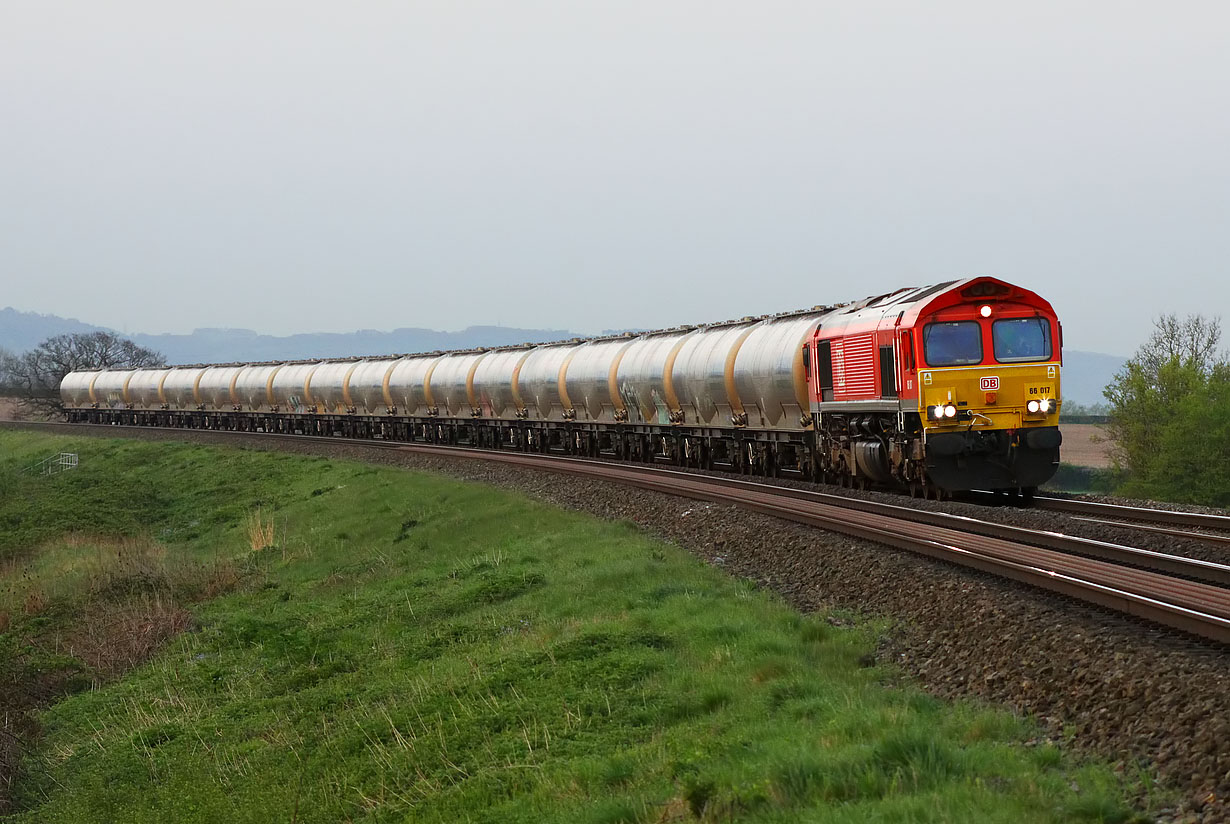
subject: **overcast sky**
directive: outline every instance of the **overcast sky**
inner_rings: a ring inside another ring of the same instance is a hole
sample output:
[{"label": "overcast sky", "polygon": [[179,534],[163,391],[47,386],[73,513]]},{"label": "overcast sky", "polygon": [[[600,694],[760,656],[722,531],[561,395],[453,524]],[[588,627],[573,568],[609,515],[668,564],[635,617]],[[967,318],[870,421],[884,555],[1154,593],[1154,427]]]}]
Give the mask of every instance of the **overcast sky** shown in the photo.
[{"label": "overcast sky", "polygon": [[241,326],[269,333],[497,324],[578,330],[673,325],[810,306],[969,275],[995,274],[1039,291],[1057,306],[1069,347],[1130,355],[1158,312],[1230,314],[1230,7],[1224,2],[628,2],[314,2],[0,2],[0,304],[146,333]]}]

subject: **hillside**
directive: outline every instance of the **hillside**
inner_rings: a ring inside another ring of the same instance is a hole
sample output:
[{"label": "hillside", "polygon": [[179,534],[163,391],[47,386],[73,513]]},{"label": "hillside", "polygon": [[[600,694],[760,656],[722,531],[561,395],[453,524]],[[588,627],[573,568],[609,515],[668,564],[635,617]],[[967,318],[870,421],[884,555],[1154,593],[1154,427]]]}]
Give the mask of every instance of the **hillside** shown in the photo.
[{"label": "hillside", "polygon": [[1103,389],[1126,362],[1128,358],[1100,353],[1073,350],[1066,350],[1063,354],[1062,392],[1064,399],[1088,406],[1105,403]]},{"label": "hillside", "polygon": [[33,347],[46,338],[55,335],[99,331],[103,331],[102,327],[93,326],[75,319],[64,318],[54,315],[18,311],[10,307],[0,309],[0,350],[7,350],[11,352],[21,352]]},{"label": "hillside", "polygon": [[[459,821],[622,822],[853,820],[1034,821],[1127,820],[1121,781],[1104,765],[1077,765],[1034,726],[1005,712],[928,697],[885,666],[871,666],[880,624],[842,612],[805,617],[764,591],[620,523],[603,522],[480,485],[335,459],[182,444],[57,437],[0,430],[0,492],[0,523],[16,524],[0,540],[0,722],[23,733],[29,749],[7,749],[14,824],[81,822]],[[16,469],[61,449],[81,455],[80,469],[51,478],[21,476]],[[5,788],[5,748],[0,745],[0,804]]]},{"label": "hillside", "polygon": [[[555,329],[529,329],[495,326],[472,326],[460,331],[440,331],[422,328],[401,328],[390,331],[362,330],[349,333],[304,333],[287,336],[264,335],[249,329],[198,329],[189,334],[151,334],[136,332],[125,335],[140,345],[162,353],[169,363],[199,363],[359,356],[376,354],[426,352],[442,349],[501,346],[534,341],[553,341],[578,337],[577,333]],[[95,331],[116,331],[56,316],[22,312],[7,308],[0,311],[0,348],[15,352],[26,351],[51,335]]]}]

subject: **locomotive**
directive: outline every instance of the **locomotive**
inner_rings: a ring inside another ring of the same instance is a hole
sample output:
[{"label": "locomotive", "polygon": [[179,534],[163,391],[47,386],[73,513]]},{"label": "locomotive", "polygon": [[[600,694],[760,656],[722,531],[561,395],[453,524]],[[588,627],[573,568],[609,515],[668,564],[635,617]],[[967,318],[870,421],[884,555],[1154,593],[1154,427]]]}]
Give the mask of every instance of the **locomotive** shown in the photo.
[{"label": "locomotive", "polygon": [[69,421],[379,439],[556,453],[805,479],[850,486],[886,485],[937,498],[973,488],[1032,494],[1058,467],[1062,328],[1050,304],[1031,291],[993,277],[975,277],[897,291],[846,304],[705,325],[542,344],[411,355],[269,363],[243,363],[69,373],[60,388]]}]

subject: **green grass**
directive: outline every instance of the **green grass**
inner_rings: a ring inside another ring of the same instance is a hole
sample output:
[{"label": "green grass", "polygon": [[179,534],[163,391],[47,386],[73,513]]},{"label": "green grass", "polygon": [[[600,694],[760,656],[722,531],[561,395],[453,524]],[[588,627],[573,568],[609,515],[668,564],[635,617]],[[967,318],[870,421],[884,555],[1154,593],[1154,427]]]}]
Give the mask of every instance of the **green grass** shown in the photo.
[{"label": "green grass", "polygon": [[[932,699],[884,668],[863,666],[882,625],[860,618],[853,629],[837,628],[822,616],[802,616],[775,597],[622,525],[556,510],[517,495],[451,480],[341,461],[183,445],[63,438],[0,431],[0,552],[58,607],[32,617],[18,611],[0,640],[15,650],[39,621],[68,621],[107,592],[91,583],[115,570],[95,545],[123,545],[122,537],[166,548],[157,561],[172,581],[194,581],[193,626],[123,678],[66,697],[42,713],[43,736],[25,762],[12,822],[313,822],[1004,821],[1127,821],[1132,817],[1118,779],[1106,766],[1076,763],[1052,746],[1023,746],[1038,730],[1002,711]],[[14,470],[60,448],[81,453],[80,469],[54,478],[19,478]],[[228,593],[202,600],[198,574],[221,565],[239,570],[242,582]],[[250,540],[249,517],[257,507],[272,517],[272,543]],[[81,543],[96,561],[74,560],[67,534],[100,536]]]}]

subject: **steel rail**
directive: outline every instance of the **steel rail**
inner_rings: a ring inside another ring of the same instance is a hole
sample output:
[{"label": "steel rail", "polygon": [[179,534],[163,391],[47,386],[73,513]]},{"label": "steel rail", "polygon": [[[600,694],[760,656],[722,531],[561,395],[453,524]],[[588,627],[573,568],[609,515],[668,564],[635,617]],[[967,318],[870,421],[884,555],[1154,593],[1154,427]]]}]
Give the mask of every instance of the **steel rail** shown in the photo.
[{"label": "steel rail", "polygon": [[1153,526],[1141,523],[1119,521],[1079,516],[1072,516],[1073,520],[1121,528],[1133,531],[1148,532],[1200,542],[1219,544],[1230,544],[1230,535],[1206,533],[1158,526]]},{"label": "steel rail", "polygon": [[1222,530],[1230,530],[1230,516],[1201,513],[1166,510],[1144,507],[1136,507],[1098,502],[1046,497],[1034,497],[1033,507],[1101,518],[1114,518],[1126,520],[1199,527]]},{"label": "steel rail", "polygon": [[[958,515],[879,502],[743,479],[699,474],[670,468],[622,464],[614,464],[628,470],[673,474],[680,477],[703,477],[715,484],[732,488],[753,489],[771,489],[780,496],[830,503],[841,507],[998,538],[1150,569],[1230,587],[1230,566],[1222,564],[1050,531],[1041,531]],[[562,457],[558,460],[587,461],[608,465],[612,464],[593,460]]]},{"label": "steel rail", "polygon": [[[1047,548],[1023,544],[1019,539],[973,533],[971,525],[987,526],[987,522],[795,489],[651,466],[619,464],[608,461],[449,446],[300,435],[276,435],[280,439],[324,443],[340,443],[432,455],[486,460],[605,480],[688,498],[726,503],[773,516],[869,540],[982,571],[1081,600],[1230,645],[1230,590]],[[222,437],[255,433],[151,427],[107,427],[131,431],[212,432]],[[925,517],[903,520],[902,512]],[[993,530],[1018,528],[995,524]]]},{"label": "steel rail", "polygon": [[1230,590],[1150,572],[1001,539],[872,513],[778,494],[780,487],[760,485],[761,489],[732,489],[710,483],[708,476],[668,471],[664,478],[649,467],[632,467],[581,459],[561,460],[539,455],[466,450],[426,445],[401,445],[403,451],[439,455],[459,455],[605,480],[687,498],[727,503],[764,514],[857,537],[991,573],[1083,600],[1230,645]]}]

